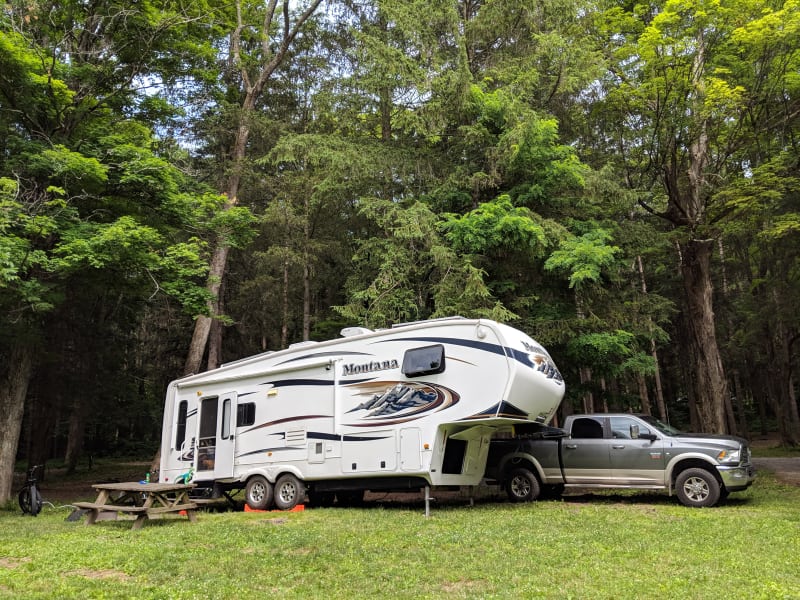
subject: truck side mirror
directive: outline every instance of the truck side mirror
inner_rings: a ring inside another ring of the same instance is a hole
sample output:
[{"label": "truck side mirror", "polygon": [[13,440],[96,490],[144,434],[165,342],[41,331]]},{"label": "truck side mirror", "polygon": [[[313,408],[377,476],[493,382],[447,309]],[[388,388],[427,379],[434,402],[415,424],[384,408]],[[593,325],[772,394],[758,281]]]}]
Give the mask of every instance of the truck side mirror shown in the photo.
[{"label": "truck side mirror", "polygon": [[657,440],[657,435],[649,432],[647,433],[641,433],[638,425],[630,425],[630,435],[631,439],[643,439],[651,441],[651,442]]}]

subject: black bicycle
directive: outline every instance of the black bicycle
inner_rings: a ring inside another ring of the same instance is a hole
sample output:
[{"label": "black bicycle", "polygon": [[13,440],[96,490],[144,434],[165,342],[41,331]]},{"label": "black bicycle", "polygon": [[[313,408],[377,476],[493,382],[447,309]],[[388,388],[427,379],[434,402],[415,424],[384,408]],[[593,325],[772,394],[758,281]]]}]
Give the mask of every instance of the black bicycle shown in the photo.
[{"label": "black bicycle", "polygon": [[20,491],[18,496],[19,504],[24,514],[35,516],[40,512],[43,504],[42,498],[37,486],[37,482],[36,473],[38,469],[43,468],[43,465],[35,465],[28,470],[25,486]]}]

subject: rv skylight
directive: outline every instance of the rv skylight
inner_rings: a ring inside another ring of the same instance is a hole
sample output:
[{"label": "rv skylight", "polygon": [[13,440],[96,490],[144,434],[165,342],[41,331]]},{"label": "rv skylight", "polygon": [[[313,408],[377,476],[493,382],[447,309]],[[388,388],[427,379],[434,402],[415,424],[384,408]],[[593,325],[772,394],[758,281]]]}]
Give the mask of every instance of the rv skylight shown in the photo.
[{"label": "rv skylight", "polygon": [[436,345],[417,348],[406,351],[403,361],[402,370],[403,374],[409,377],[416,377],[441,373],[445,371],[445,358],[444,347],[439,344]]}]

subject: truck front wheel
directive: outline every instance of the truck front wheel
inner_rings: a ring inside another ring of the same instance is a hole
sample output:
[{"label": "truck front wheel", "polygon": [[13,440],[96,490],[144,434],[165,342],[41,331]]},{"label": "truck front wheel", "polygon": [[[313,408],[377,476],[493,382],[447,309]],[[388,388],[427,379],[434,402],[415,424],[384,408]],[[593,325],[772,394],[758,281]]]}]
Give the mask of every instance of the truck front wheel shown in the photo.
[{"label": "truck front wheel", "polygon": [[676,491],[679,501],[686,506],[693,507],[710,507],[715,505],[718,501],[720,497],[720,486],[713,474],[706,470],[701,468],[690,468],[681,472],[676,479]]},{"label": "truck front wheel", "polygon": [[509,472],[506,481],[506,491],[509,499],[513,502],[526,502],[535,500],[540,495],[540,485],[535,475],[529,470],[525,468],[516,468]]}]

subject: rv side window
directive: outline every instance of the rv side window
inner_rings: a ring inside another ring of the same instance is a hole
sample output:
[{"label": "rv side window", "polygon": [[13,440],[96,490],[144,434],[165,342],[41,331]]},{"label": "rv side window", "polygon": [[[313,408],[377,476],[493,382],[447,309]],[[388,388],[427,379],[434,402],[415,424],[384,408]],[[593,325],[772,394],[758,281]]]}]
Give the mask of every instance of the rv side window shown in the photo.
[{"label": "rv side window", "polygon": [[199,431],[199,442],[201,446],[205,443],[213,446],[216,438],[218,397],[209,397],[201,399],[201,405]]},{"label": "rv side window", "polygon": [[175,449],[180,450],[185,440],[188,409],[188,402],[184,400],[179,403],[176,430]]},{"label": "rv side window", "polygon": [[226,398],[223,402],[221,434],[221,439],[229,439],[231,435],[231,398]]},{"label": "rv side window", "polygon": [[403,360],[402,373],[408,377],[414,377],[442,373],[445,369],[445,360],[444,347],[441,345],[435,345],[407,350]]},{"label": "rv side window", "polygon": [[255,423],[255,403],[251,402],[249,403],[239,404],[237,407],[237,427],[250,426]]}]

